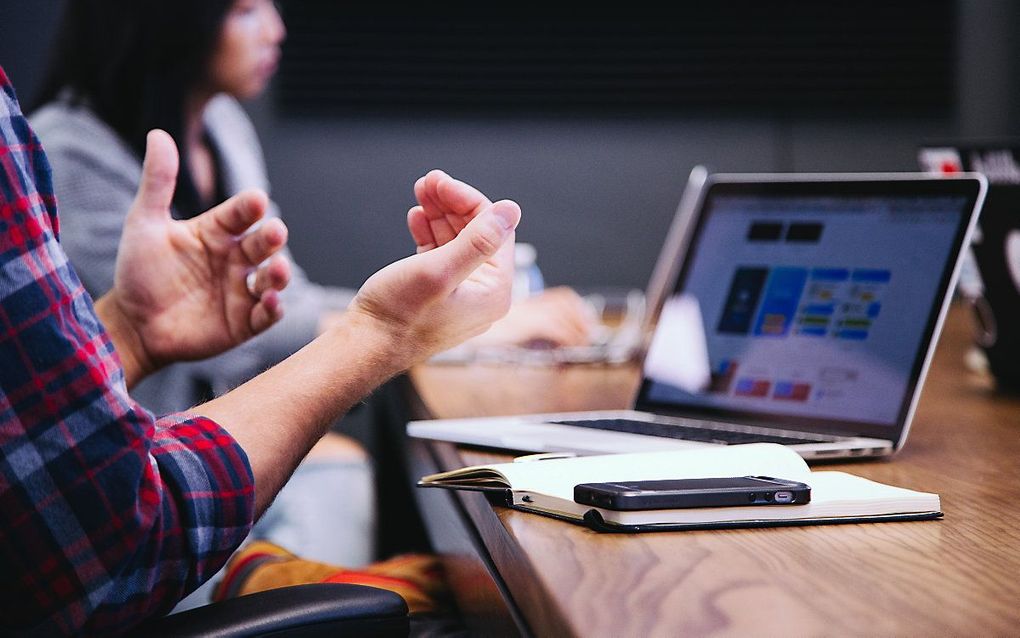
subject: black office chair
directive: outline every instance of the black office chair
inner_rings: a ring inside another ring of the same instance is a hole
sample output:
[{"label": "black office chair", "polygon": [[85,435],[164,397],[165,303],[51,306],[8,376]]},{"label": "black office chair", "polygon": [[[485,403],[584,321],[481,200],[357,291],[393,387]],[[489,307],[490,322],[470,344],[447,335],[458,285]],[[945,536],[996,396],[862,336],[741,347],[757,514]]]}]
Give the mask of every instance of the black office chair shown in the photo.
[{"label": "black office chair", "polygon": [[186,638],[235,638],[255,636],[302,638],[325,636],[406,637],[409,632],[408,607],[397,593],[361,585],[326,583],[291,586],[251,594],[197,608],[150,621],[134,632],[135,636]]}]

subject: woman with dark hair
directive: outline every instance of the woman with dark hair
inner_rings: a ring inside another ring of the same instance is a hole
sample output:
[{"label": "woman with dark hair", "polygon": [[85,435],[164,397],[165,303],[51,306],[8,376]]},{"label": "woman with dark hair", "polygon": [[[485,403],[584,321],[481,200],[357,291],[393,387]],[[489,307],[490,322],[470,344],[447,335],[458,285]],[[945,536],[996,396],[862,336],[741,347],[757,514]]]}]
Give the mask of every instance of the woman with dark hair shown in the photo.
[{"label": "woman with dark hair", "polygon": [[179,0],[171,3],[127,0],[75,0],[67,3],[50,65],[31,111],[55,103],[88,109],[139,157],[144,153],[145,135],[153,128],[162,128],[180,143],[181,163],[191,169],[179,172],[174,204],[179,217],[190,217],[198,212],[199,199],[214,199],[208,178],[217,174],[221,162],[210,161],[214,142],[201,134],[217,127],[203,122],[203,114],[216,94],[225,93],[240,99],[254,97],[262,91],[274,71],[285,29],[273,7],[263,0]]},{"label": "woman with dark hair", "polygon": [[[177,139],[181,161],[171,214],[186,219],[249,187],[269,190],[260,148],[253,129],[237,100],[258,95],[273,74],[285,32],[274,5],[265,0],[73,0],[67,2],[51,66],[31,121],[50,156],[56,193],[62,207],[61,234],[67,253],[95,299],[113,287],[117,249],[125,217],[138,187],[147,131],[159,127]],[[362,448],[346,437],[330,433],[316,446],[251,533],[253,538],[265,538],[318,560],[357,567],[372,559],[375,517],[371,466]],[[293,264],[292,291],[282,296],[287,318],[262,336],[215,358],[171,366],[151,376],[131,391],[134,399],[157,414],[183,410],[229,390],[290,355],[313,339],[330,313],[345,308],[354,292],[315,285]],[[268,216],[280,215],[271,201]],[[192,600],[202,603],[205,591]]]},{"label": "woman with dark hair", "polygon": [[[62,221],[67,251],[94,297],[113,286],[112,276],[123,213],[137,185],[146,132],[156,127],[165,130],[179,143],[181,162],[173,204],[175,217],[187,218],[238,191],[255,186],[269,190],[261,150],[251,123],[237,101],[261,93],[275,69],[285,29],[272,3],[267,0],[76,0],[67,3],[52,62],[31,120],[51,157],[57,192],[66,215]],[[265,337],[215,359],[172,368],[138,389],[135,398],[154,411],[181,409],[203,398],[201,394],[219,394],[290,354],[314,337],[328,312],[345,308],[354,292],[315,285],[296,267],[285,322]],[[272,203],[270,215],[280,215]]]}]

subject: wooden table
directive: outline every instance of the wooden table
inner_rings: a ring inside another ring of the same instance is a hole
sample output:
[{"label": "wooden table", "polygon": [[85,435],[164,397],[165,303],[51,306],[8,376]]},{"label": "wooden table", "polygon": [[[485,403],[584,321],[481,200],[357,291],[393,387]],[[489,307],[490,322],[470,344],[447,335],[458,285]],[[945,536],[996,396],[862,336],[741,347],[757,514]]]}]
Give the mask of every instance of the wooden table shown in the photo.
[{"label": "wooden table", "polygon": [[[963,366],[969,327],[963,308],[952,308],[906,447],[892,460],[828,465],[886,483],[940,494],[945,517],[942,521],[623,535],[598,534],[582,527],[493,505],[480,494],[417,490],[433,543],[444,556],[453,588],[470,627],[482,635],[602,636],[757,635],[1020,635],[1020,400],[994,394],[990,378]],[[421,367],[410,376],[424,409],[438,418],[625,406],[638,381],[635,368],[587,366],[553,368],[470,365]],[[438,442],[413,441],[409,449],[414,475],[506,458]]]}]

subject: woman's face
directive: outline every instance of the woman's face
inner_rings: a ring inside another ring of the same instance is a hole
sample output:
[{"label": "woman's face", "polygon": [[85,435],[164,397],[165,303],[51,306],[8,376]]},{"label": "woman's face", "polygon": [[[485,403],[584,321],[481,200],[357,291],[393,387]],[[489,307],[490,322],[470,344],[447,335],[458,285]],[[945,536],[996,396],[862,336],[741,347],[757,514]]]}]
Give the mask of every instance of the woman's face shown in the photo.
[{"label": "woman's face", "polygon": [[261,93],[276,70],[280,55],[280,46],[286,35],[286,30],[279,14],[271,0],[236,0],[224,20],[219,41],[210,64],[210,80],[212,91],[228,93],[240,99],[251,98]]}]

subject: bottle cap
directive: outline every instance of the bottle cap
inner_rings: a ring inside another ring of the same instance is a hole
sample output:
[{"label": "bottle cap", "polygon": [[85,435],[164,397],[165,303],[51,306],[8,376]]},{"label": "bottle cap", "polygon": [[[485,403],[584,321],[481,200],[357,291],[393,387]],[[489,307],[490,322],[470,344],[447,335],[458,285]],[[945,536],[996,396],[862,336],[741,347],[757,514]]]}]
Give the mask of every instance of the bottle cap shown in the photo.
[{"label": "bottle cap", "polygon": [[519,242],[515,244],[515,268],[526,268],[536,263],[537,256],[537,252],[535,248],[532,244]]}]

